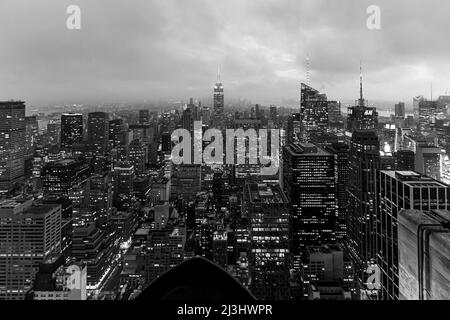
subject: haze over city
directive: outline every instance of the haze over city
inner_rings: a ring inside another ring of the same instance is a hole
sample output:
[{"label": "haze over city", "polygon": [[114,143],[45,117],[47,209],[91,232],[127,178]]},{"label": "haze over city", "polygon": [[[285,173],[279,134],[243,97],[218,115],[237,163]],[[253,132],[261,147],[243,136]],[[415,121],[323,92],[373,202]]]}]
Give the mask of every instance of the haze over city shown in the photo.
[{"label": "haze over city", "polygon": [[299,84],[306,78],[306,56],[310,57],[311,85],[324,92],[332,99],[354,99],[358,97],[359,63],[363,62],[365,95],[368,100],[405,101],[410,104],[413,96],[421,94],[429,98],[431,82],[436,97],[445,93],[450,86],[448,54],[450,43],[446,41],[450,23],[447,17],[450,7],[450,2],[443,0],[431,0],[427,6],[419,5],[417,1],[376,1],[381,10],[381,30],[369,30],[366,25],[367,15],[366,10],[372,1],[297,1],[200,1],[140,1],[75,1],[81,9],[81,30],[66,29],[67,8],[73,1],[40,1],[32,4],[28,1],[4,0],[0,3],[1,37],[3,45],[1,50],[0,99],[21,99],[36,107],[55,104],[142,101],[152,101],[209,97],[219,66],[227,98],[249,98],[253,103],[280,104],[285,99],[298,99]]}]

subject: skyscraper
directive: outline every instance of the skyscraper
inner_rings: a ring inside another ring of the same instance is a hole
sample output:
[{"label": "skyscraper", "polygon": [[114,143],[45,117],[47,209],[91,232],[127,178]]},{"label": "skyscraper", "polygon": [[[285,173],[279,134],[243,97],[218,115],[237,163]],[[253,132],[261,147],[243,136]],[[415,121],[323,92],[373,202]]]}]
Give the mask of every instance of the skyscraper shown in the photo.
[{"label": "skyscraper", "polygon": [[288,201],[286,197],[279,186],[270,186],[263,184],[245,184],[244,195],[245,211],[249,218],[251,239],[250,244],[250,265],[251,283],[250,288],[254,295],[260,299],[275,300],[286,300],[290,299],[289,276],[289,211]]},{"label": "skyscraper", "polygon": [[0,300],[23,300],[28,290],[31,289],[35,274],[38,271],[39,263],[52,256],[58,256],[61,252],[61,205],[48,205],[32,206],[32,199],[28,200],[5,200],[0,203],[0,294]]},{"label": "skyscraper", "polygon": [[25,103],[21,101],[8,101],[6,102],[0,102],[0,193],[5,193],[9,191],[13,188],[15,183],[20,181],[24,177],[25,171],[25,147],[26,142],[25,111]]},{"label": "skyscraper", "polygon": [[343,119],[341,112],[341,102],[339,101],[328,101],[328,125],[332,128],[343,128],[344,124]]},{"label": "skyscraper", "polygon": [[326,131],[328,124],[328,107],[327,96],[324,94],[320,94],[319,91],[303,83],[301,85],[300,104],[301,126],[301,136],[303,142],[309,142],[309,132],[312,130],[317,130]]},{"label": "skyscraper", "polygon": [[346,237],[347,233],[347,221],[348,199],[348,194],[347,189],[349,178],[349,148],[346,144],[342,143],[332,143],[334,144],[324,149],[331,153],[335,156],[335,172],[337,176],[336,194],[337,198],[337,207],[336,232],[336,240],[342,240]]},{"label": "skyscraper", "polygon": [[82,114],[66,113],[61,115],[61,148],[71,149],[74,144],[77,143],[82,142],[83,138],[83,118]]},{"label": "skyscraper", "polygon": [[224,89],[220,79],[220,72],[218,72],[218,75],[217,82],[214,87],[213,102],[213,119],[216,124],[220,124],[223,120],[224,114]]},{"label": "skyscraper", "polygon": [[299,139],[301,131],[301,114],[299,113],[294,113],[289,116],[287,123],[286,138],[285,145],[289,145],[295,142],[299,142]]},{"label": "skyscraper", "polygon": [[103,228],[106,226],[109,221],[112,209],[112,181],[111,176],[108,172],[103,174],[96,174],[91,176],[88,181],[86,193],[87,193],[89,212],[89,219],[86,220],[84,224],[92,222],[96,222],[98,227]]},{"label": "skyscraper", "polygon": [[368,107],[367,100],[364,99],[363,94],[363,86],[362,69],[360,69],[360,96],[353,107],[349,107],[347,113],[347,130],[351,133],[356,130],[368,130],[377,129],[378,123],[378,114],[375,107]]},{"label": "skyscraper", "polygon": [[124,162],[117,162],[114,167],[114,205],[120,210],[126,210],[132,206],[133,193],[134,165],[130,162],[126,161]]},{"label": "skyscraper", "polygon": [[349,154],[349,174],[348,195],[349,199],[348,206],[347,230],[350,253],[354,259],[357,275],[362,280],[362,272],[373,258],[374,254],[375,196],[375,181],[376,173],[380,166],[379,141],[375,131],[357,130],[352,137]]},{"label": "skyscraper", "polygon": [[107,113],[103,112],[93,112],[88,114],[88,138],[89,142],[93,148],[95,153],[103,154],[108,151],[109,139],[109,117]]},{"label": "skyscraper", "polygon": [[399,299],[399,293],[398,226],[398,214],[402,209],[427,211],[436,210],[448,210],[450,206],[450,190],[448,186],[431,178],[409,171],[380,171],[377,177],[376,185],[377,189],[376,216],[376,262],[381,271],[381,298],[384,300],[395,300]]},{"label": "skyscraper", "polygon": [[292,226],[292,251],[294,258],[294,267],[299,270],[302,251],[309,245],[319,245],[333,243],[335,240],[335,234],[336,228],[335,223],[337,206],[336,193],[336,188],[335,159],[334,155],[323,150],[311,144],[305,143],[298,143],[284,147],[283,154],[283,188],[291,204]]},{"label": "skyscraper", "polygon": [[400,150],[395,153],[396,163],[396,169],[400,171],[413,171],[415,168],[415,153],[411,150]]}]

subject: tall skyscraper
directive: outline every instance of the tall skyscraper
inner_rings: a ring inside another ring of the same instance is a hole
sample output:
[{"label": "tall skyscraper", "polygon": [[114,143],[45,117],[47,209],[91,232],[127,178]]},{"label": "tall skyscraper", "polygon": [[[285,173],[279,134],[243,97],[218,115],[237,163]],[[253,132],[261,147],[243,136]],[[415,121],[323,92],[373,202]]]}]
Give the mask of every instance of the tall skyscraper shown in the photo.
[{"label": "tall skyscraper", "polygon": [[114,167],[114,205],[120,210],[127,210],[132,205],[133,193],[134,167],[132,163],[128,161],[123,162],[117,162]]},{"label": "tall skyscraper", "polygon": [[328,125],[332,128],[343,128],[344,124],[343,119],[341,112],[341,102],[339,101],[328,101]]},{"label": "tall skyscraper", "polygon": [[171,228],[173,229],[156,230],[151,232],[148,238],[146,252],[148,252],[145,257],[145,276],[147,283],[149,283],[169,270],[175,267],[183,261],[184,255],[183,249],[186,242],[186,234],[178,228]]},{"label": "tall skyscraper", "polygon": [[103,174],[96,174],[90,177],[87,183],[87,188],[86,192],[88,200],[89,214],[88,219],[82,224],[87,224],[91,222],[96,222],[98,227],[104,229],[109,221],[111,216],[112,208],[112,196],[113,198],[112,189],[112,181],[111,176],[108,172]]},{"label": "tall skyscraper", "polygon": [[13,188],[15,183],[24,178],[25,170],[26,127],[25,124],[25,103],[21,101],[7,101],[5,102],[0,102],[0,193],[5,193],[9,191]]},{"label": "tall skyscraper", "polygon": [[250,245],[250,266],[251,282],[250,289],[257,298],[269,300],[286,300],[290,299],[289,262],[290,255],[289,250],[289,206],[288,200],[279,186],[270,186],[263,184],[246,184],[244,190],[244,195],[245,210],[250,222],[250,232],[251,236]]},{"label": "tall skyscraper", "polygon": [[376,261],[381,273],[381,299],[386,300],[395,300],[399,299],[399,264],[398,255],[399,251],[398,242],[398,214],[403,209],[410,210],[410,209],[423,211],[438,210],[448,210],[450,206],[450,190],[448,186],[431,178],[409,171],[380,171],[377,177],[376,186],[377,186],[376,219]]},{"label": "tall skyscraper", "polygon": [[419,102],[419,110],[418,129],[420,133],[431,133],[432,131],[432,124],[435,118],[436,114],[438,110],[438,103],[435,101],[433,101],[424,100]]},{"label": "tall skyscraper", "polygon": [[301,126],[301,136],[303,142],[309,142],[309,132],[313,130],[317,130],[326,131],[328,124],[328,107],[327,96],[324,94],[320,94],[319,91],[303,83],[301,85],[300,104]]},{"label": "tall skyscraper", "polygon": [[193,111],[191,108],[187,107],[184,111],[183,109],[182,118],[182,125],[183,129],[188,130],[192,134],[194,127],[194,118]]},{"label": "tall skyscraper", "polygon": [[283,187],[292,207],[292,252],[294,256],[294,267],[299,271],[302,251],[309,245],[316,245],[329,244],[335,242],[335,235],[336,227],[335,223],[337,206],[336,191],[336,186],[335,159],[334,155],[314,145],[306,143],[298,143],[284,147],[283,154]]},{"label": "tall skyscraper", "polygon": [[0,205],[0,300],[23,300],[27,292],[31,287],[40,262],[53,256],[58,256],[61,252],[61,205],[46,205],[32,206],[32,199],[28,200],[3,200]]},{"label": "tall skyscraper", "polygon": [[82,114],[66,113],[61,115],[61,148],[71,149],[74,144],[78,143],[83,141],[83,118]]},{"label": "tall skyscraper", "polygon": [[60,145],[61,129],[61,121],[59,120],[50,120],[47,125],[47,132],[49,136],[50,141],[49,142],[54,145]]},{"label": "tall skyscraper", "polygon": [[144,173],[148,160],[149,150],[148,152],[149,146],[145,144],[138,139],[134,139],[130,144],[129,147],[129,161],[133,164],[135,172],[135,174],[139,175]]},{"label": "tall skyscraper", "polygon": [[109,141],[109,115],[104,112],[93,112],[88,114],[88,140],[96,153],[103,154],[108,151]]},{"label": "tall skyscraper", "polygon": [[217,82],[214,87],[213,102],[213,119],[216,124],[219,124],[223,122],[224,118],[224,90],[223,85],[220,78],[220,72],[218,72],[218,75]]},{"label": "tall skyscraper", "polygon": [[351,133],[356,130],[368,130],[377,129],[378,123],[378,114],[376,108],[372,107],[368,107],[367,100],[364,99],[363,94],[363,87],[362,68],[360,71],[360,97],[356,102],[355,106],[348,108],[347,115],[347,130]]},{"label": "tall skyscraper", "polygon": [[349,153],[349,174],[348,195],[349,199],[348,206],[347,230],[350,253],[353,257],[357,274],[364,283],[363,272],[369,263],[374,257],[375,196],[375,181],[376,173],[380,166],[379,141],[375,131],[359,130],[354,132],[351,142]]},{"label": "tall skyscraper", "polygon": [[405,104],[404,102],[400,102],[396,104],[395,105],[395,117],[400,118],[405,118],[406,115],[405,110]]},{"label": "tall skyscraper", "polygon": [[347,232],[347,222],[348,200],[348,195],[347,188],[349,180],[349,148],[346,144],[342,143],[334,143],[330,146],[325,148],[325,150],[331,153],[335,156],[335,172],[337,176],[337,186],[336,190],[337,202],[336,236],[336,240],[342,240],[346,238]]}]

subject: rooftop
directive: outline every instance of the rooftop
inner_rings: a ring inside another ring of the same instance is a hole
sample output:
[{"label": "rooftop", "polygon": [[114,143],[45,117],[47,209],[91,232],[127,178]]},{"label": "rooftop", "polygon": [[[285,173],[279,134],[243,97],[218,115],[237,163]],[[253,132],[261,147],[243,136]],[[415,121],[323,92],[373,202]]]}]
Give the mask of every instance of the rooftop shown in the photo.
[{"label": "rooftop", "polygon": [[247,185],[250,201],[251,203],[258,202],[262,202],[268,204],[287,203],[287,199],[281,190],[279,186],[273,186],[265,184],[259,184],[253,183]]},{"label": "rooftop", "polygon": [[290,145],[289,145],[287,149],[292,155],[300,155],[309,156],[309,155],[313,156],[322,155],[326,156],[331,155],[330,153],[319,147],[311,143],[294,143]]}]

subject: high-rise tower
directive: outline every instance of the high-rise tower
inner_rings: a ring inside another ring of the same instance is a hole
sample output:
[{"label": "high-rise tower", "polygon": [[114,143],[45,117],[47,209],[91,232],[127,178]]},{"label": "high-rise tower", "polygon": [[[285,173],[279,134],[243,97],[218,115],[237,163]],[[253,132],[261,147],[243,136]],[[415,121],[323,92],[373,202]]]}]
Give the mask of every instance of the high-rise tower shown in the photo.
[{"label": "high-rise tower", "polygon": [[224,90],[222,82],[221,84],[220,73],[220,68],[218,68],[217,82],[216,83],[214,87],[213,104],[213,109],[214,115],[213,113],[214,122],[216,123],[220,123],[223,121],[224,113]]},{"label": "high-rise tower", "polygon": [[24,171],[26,140],[25,103],[21,101],[8,101],[4,102],[0,102],[0,193],[10,191],[14,184],[24,176]]}]

